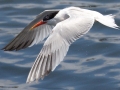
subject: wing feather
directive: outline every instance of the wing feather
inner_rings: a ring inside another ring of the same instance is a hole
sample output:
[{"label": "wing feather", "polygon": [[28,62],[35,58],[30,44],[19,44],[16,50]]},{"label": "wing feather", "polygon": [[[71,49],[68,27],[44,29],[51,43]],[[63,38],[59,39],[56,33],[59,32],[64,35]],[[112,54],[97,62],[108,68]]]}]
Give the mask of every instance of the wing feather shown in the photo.
[{"label": "wing feather", "polygon": [[[53,34],[52,32],[50,36],[49,36],[45,42],[43,47],[40,52],[35,62],[35,65],[34,63],[27,79],[27,82],[29,82],[40,79],[40,78],[42,79],[43,78],[56,68],[57,65],[58,67],[58,65],[63,59],[65,57],[70,45],[76,40],[82,36],[89,31],[91,27],[92,27],[94,22],[94,18],[90,18],[84,17],[82,18],[70,18],[57,24],[53,29]],[[44,58],[40,58],[38,57],[46,57]],[[35,67],[39,67],[38,69]],[[34,77],[31,77],[32,76]]]},{"label": "wing feather", "polygon": [[48,10],[46,11],[45,11],[41,13],[29,24],[17,35],[14,39],[3,48],[3,50],[7,51],[18,50],[23,49],[29,46],[31,46],[38,43],[44,39],[44,38],[48,37],[48,35],[52,32],[52,28],[55,26],[51,26],[46,24],[39,26],[32,30],[30,30],[30,28],[43,19],[44,16],[50,13],[57,12],[59,11],[57,10]]}]

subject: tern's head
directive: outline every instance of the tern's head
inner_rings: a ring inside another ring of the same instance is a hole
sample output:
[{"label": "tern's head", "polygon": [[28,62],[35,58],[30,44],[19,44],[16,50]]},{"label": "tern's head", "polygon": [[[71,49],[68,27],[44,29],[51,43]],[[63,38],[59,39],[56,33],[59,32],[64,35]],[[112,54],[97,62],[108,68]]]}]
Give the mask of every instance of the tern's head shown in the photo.
[{"label": "tern's head", "polygon": [[44,15],[43,22],[47,22],[49,20],[53,19],[56,15],[58,12],[57,10],[56,12],[54,12],[50,13],[45,16]]},{"label": "tern's head", "polygon": [[59,11],[52,11],[54,12],[50,12],[44,15],[42,20],[41,20],[32,26],[30,30],[31,30],[37,27],[46,23],[55,17],[56,15]]}]

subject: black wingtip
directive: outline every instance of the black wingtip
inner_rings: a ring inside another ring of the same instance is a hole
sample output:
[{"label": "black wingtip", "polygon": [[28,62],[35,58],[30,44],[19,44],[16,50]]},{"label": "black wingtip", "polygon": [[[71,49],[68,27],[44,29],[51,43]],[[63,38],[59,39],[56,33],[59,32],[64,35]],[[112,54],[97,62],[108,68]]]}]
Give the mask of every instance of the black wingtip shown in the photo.
[{"label": "black wingtip", "polygon": [[13,47],[5,47],[0,50],[7,51],[14,51],[16,49]]},{"label": "black wingtip", "polygon": [[1,50],[6,51],[10,51],[8,50],[4,47],[5,48],[1,48]]}]

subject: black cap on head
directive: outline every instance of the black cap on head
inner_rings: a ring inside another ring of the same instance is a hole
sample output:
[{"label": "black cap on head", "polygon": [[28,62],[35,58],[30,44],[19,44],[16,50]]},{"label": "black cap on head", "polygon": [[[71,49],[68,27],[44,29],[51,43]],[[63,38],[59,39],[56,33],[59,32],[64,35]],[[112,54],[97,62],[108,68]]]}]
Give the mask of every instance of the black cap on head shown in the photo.
[{"label": "black cap on head", "polygon": [[54,18],[59,11],[55,11],[57,12],[53,12],[51,13],[46,15],[43,19],[43,21],[46,21],[51,19]]}]

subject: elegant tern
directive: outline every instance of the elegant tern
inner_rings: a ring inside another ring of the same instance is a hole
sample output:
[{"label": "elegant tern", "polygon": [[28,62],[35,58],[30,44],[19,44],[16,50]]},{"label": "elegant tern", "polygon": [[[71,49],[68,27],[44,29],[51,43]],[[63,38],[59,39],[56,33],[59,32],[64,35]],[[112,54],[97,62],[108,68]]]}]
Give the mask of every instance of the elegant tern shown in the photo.
[{"label": "elegant tern", "polygon": [[23,49],[29,46],[29,47],[33,45],[38,43],[48,37],[43,46],[32,67],[30,71],[26,82],[31,82],[35,80],[38,80],[43,78],[56,68],[58,65],[64,58],[65,57],[70,45],[76,40],[78,39],[89,31],[93,25],[95,21],[97,21],[106,26],[117,29],[120,27],[116,25],[114,19],[114,15],[111,14],[107,15],[103,15],[100,13],[96,11],[84,9],[77,7],[69,7],[64,9],[58,10],[46,10],[41,13],[29,24],[25,27],[21,33],[17,35],[14,39],[3,48],[4,51],[8,51],[17,50]]}]

